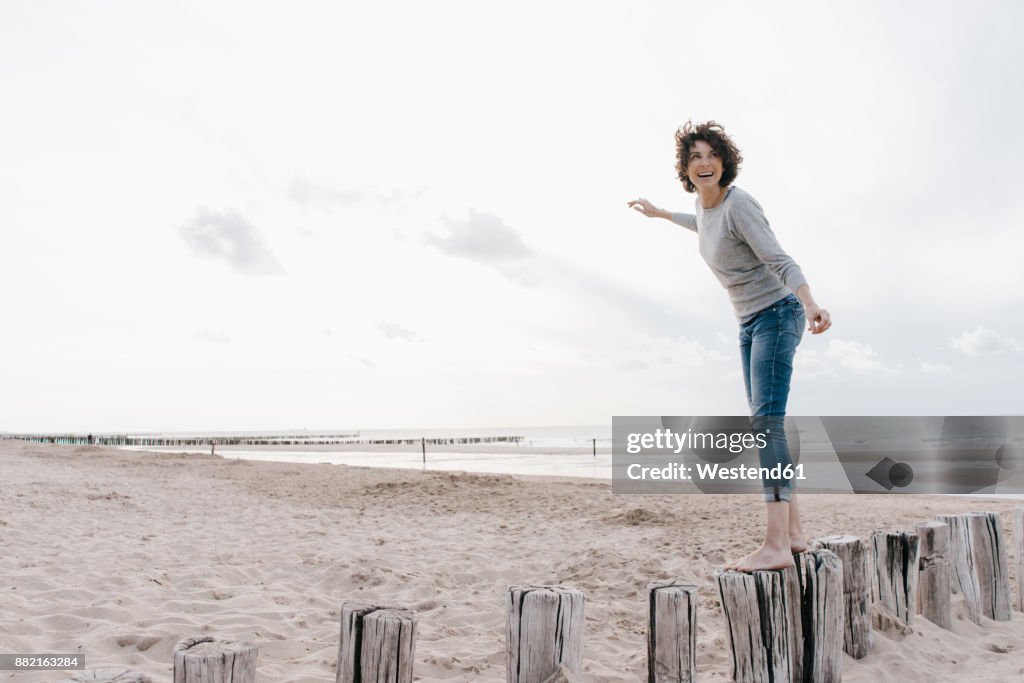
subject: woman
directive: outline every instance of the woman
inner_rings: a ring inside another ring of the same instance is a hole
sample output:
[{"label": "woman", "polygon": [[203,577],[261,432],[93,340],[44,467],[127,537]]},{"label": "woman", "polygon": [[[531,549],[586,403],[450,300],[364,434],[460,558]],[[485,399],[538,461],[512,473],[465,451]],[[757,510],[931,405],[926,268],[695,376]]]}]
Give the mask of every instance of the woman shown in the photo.
[{"label": "woman", "polygon": [[[734,185],[743,156],[721,126],[710,120],[699,124],[688,122],[676,132],[677,172],[686,192],[697,193],[696,214],[674,213],[661,209],[642,198],[627,203],[645,216],[668,219],[697,233],[700,253],[727,291],[740,326],[739,339],[745,387],[754,430],[769,435],[766,447],[759,450],[761,468],[792,463],[783,428],[795,352],[803,331],[803,318],[812,334],[821,334],[831,327],[830,313],[816,304],[799,266],[780,248],[759,204],[747,193]],[[723,568],[746,572],[794,565],[792,554],[807,548],[792,479],[764,480],[767,526],[763,546],[744,558],[725,564]]]}]

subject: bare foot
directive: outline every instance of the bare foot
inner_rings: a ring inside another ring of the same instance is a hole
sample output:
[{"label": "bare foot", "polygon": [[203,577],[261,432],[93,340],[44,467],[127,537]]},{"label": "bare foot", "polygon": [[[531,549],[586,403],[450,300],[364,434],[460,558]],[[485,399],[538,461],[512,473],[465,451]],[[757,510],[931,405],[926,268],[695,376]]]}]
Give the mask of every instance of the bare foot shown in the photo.
[{"label": "bare foot", "polygon": [[795,565],[792,553],[786,550],[763,546],[740,560],[724,564],[722,569],[749,573],[760,570],[781,569]]},{"label": "bare foot", "polygon": [[796,554],[806,551],[808,547],[804,534],[800,531],[796,531],[790,530],[790,547],[791,553]]}]

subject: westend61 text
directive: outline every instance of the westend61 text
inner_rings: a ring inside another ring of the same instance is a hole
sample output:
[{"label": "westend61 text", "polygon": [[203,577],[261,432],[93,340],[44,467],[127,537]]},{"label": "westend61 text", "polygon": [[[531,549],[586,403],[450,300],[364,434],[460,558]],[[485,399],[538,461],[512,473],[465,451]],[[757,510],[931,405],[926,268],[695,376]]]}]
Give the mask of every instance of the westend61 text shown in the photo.
[{"label": "westend61 text", "polygon": [[673,432],[669,427],[651,432],[630,433],[627,437],[627,453],[635,455],[645,449],[672,450],[678,455],[683,449],[724,450],[736,454],[755,447],[762,449],[767,447],[766,433],[753,434],[748,432],[714,433],[693,432],[691,428],[684,432]]},{"label": "westend61 text", "polygon": [[756,480],[774,480],[787,479],[804,480],[803,465],[777,465],[771,468],[753,467],[742,465],[731,467],[723,467],[719,464],[697,463],[693,468],[676,462],[660,467],[648,467],[635,463],[627,467],[627,478],[635,480],[692,480],[695,469],[699,480],[706,481]]}]

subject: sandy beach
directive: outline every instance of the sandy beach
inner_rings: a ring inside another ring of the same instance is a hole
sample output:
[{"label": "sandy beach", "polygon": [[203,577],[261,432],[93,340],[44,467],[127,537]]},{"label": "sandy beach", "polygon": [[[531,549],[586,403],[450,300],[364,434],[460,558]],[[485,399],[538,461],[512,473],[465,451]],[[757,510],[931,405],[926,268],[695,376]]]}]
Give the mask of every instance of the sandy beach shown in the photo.
[{"label": "sandy beach", "polygon": [[[650,580],[679,579],[699,584],[698,664],[701,681],[730,681],[728,642],[713,573],[717,565],[751,550],[762,525],[763,505],[749,496],[616,496],[604,481],[248,461],[223,456],[140,453],[95,447],[51,446],[2,440],[0,454],[4,475],[0,496],[0,592],[0,651],[8,653],[85,653],[88,668],[123,665],[169,682],[173,647],[182,638],[204,634],[251,641],[259,646],[258,681],[333,681],[337,653],[339,604],[351,598],[415,607],[419,615],[415,676],[422,681],[504,681],[504,592],[511,583],[564,584],[587,593],[584,679],[590,681],[645,681],[645,586]],[[955,595],[952,633],[918,618],[911,632],[877,631],[875,651],[863,661],[844,656],[844,682],[994,681],[1024,680],[1024,615],[1016,611],[1012,622],[966,621],[962,597]],[[1009,549],[1013,547],[1012,509],[1020,502],[959,497],[803,496],[804,521],[810,538],[841,533],[866,537],[874,529],[907,529],[938,514],[983,510],[1001,512]],[[2,674],[0,680],[59,681],[68,673]]]}]

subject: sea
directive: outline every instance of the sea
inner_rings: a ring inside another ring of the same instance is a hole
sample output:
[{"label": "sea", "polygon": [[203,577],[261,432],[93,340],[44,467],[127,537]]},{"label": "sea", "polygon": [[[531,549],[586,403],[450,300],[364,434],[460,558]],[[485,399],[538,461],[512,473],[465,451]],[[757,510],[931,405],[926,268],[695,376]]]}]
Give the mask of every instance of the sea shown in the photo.
[{"label": "sea", "polygon": [[[296,441],[316,441],[327,435],[341,444],[306,447],[300,444],[266,446],[218,446],[216,452],[223,457],[252,460],[392,468],[429,471],[458,471],[479,473],[568,477],[611,481],[613,473],[612,440],[612,424],[599,425],[467,428],[343,430],[291,430],[236,432],[188,432],[153,434],[158,437],[214,440],[228,436],[258,438],[270,436]],[[130,450],[210,453],[210,447],[179,447],[129,446]],[[440,444],[430,444],[432,440],[489,439],[515,437],[511,440],[454,446]],[[1024,500],[1024,494],[987,492],[967,495]],[[359,445],[366,442],[394,442],[390,445]]]}]

